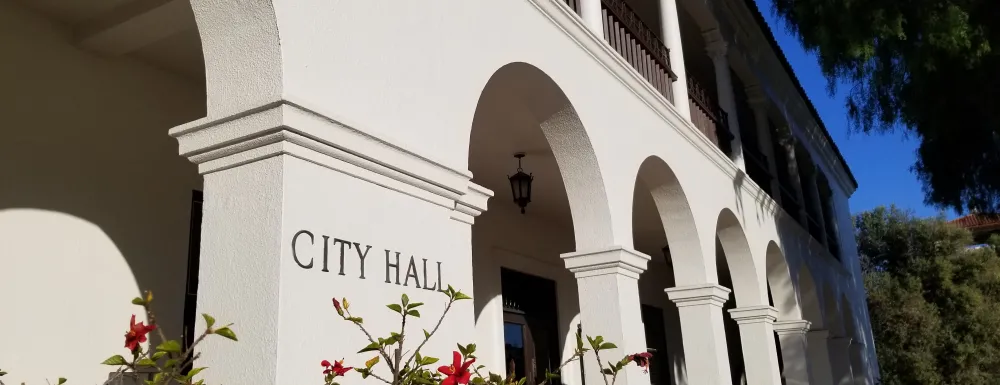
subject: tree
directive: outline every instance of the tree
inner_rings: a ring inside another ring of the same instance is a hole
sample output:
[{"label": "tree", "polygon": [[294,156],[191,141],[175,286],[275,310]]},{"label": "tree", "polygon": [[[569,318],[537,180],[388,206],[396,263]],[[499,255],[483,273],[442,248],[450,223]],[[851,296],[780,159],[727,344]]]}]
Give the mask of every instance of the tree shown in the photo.
[{"label": "tree", "polygon": [[881,385],[923,384],[928,385],[985,385],[1000,383],[1000,319],[1000,260],[994,248],[966,249],[973,241],[970,232],[947,223],[942,217],[921,219],[894,207],[881,207],[855,216],[855,227],[871,318],[873,334],[880,365]]},{"label": "tree", "polygon": [[891,131],[900,128],[920,141],[914,170],[923,183],[927,203],[957,210],[1000,211],[1000,109],[995,108],[1000,96],[1000,29],[995,24],[1000,18],[1000,2],[993,0],[774,0],[774,9],[807,50],[817,54],[820,66],[829,83],[828,91],[832,94],[838,84],[845,83],[851,87],[846,103],[852,129],[866,133]]}]

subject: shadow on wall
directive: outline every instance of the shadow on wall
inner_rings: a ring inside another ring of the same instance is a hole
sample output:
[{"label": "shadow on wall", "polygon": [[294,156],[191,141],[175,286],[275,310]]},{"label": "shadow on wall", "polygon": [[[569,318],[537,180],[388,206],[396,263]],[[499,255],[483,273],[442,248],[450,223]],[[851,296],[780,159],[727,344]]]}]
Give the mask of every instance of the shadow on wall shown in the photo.
[{"label": "shadow on wall", "polygon": [[[60,27],[36,14],[5,3],[0,5],[0,44],[8,54],[0,64],[0,103],[7,128],[0,143],[0,274],[0,299],[4,316],[0,318],[0,359],[11,383],[37,383],[63,375],[81,383],[102,383],[109,369],[98,364],[109,355],[124,352],[122,336],[128,325],[128,317],[137,310],[128,302],[144,288],[156,292],[157,311],[168,334],[181,336],[191,192],[202,184],[194,165],[177,155],[177,143],[166,134],[169,128],[205,115],[204,87],[130,59],[97,57],[75,47]],[[57,345],[64,360],[52,361],[51,350]]]}]

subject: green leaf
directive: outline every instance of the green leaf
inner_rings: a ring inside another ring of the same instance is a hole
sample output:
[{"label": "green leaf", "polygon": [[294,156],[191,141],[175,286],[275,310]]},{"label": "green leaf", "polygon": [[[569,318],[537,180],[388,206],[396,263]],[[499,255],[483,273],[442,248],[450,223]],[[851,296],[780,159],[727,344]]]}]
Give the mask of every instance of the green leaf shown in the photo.
[{"label": "green leaf", "polygon": [[179,353],[181,350],[181,345],[178,341],[174,340],[169,340],[162,343],[156,347],[156,350],[159,351],[174,353]]},{"label": "green leaf", "polygon": [[141,306],[144,305],[145,305],[145,300],[140,297],[136,297],[131,300],[131,302],[132,304]]},{"label": "green leaf", "polygon": [[415,317],[420,317],[420,315],[419,311],[415,310],[409,310],[405,313],[408,315]]},{"label": "green leaf", "polygon": [[156,352],[152,354],[152,359],[154,360],[158,360],[168,353],[167,352],[161,351],[160,352]]},{"label": "green leaf", "polygon": [[456,292],[453,297],[455,301],[460,300],[465,300],[472,299],[472,297],[465,294],[460,291],[458,292]]},{"label": "green leaf", "polygon": [[138,366],[155,366],[155,361],[149,358],[143,358],[136,362],[137,367]]},{"label": "green leaf", "polygon": [[234,341],[238,341],[236,334],[228,327],[224,327],[214,331],[214,334],[216,334],[224,337]]},{"label": "green leaf", "polygon": [[604,342],[599,346],[599,350],[600,350],[614,349],[618,347],[614,344],[609,342]]},{"label": "green leaf", "polygon": [[5,375],[9,373],[1,370],[0,371],[0,376],[4,376]]},{"label": "green leaf", "polygon": [[463,357],[467,356],[469,352],[468,351],[466,347],[460,344],[457,344],[458,349],[460,353],[461,353]]},{"label": "green leaf", "polygon": [[402,314],[402,307],[398,304],[390,304],[385,306],[397,313]]},{"label": "green leaf", "polygon": [[414,309],[420,306],[424,305],[424,303],[420,302],[414,302],[416,303],[412,303],[407,306],[407,309]]},{"label": "green leaf", "polygon": [[489,375],[490,381],[496,383],[502,383],[504,379],[498,374],[490,372]]},{"label": "green leaf", "polygon": [[476,344],[472,343],[471,343],[466,346],[467,353],[471,355],[471,354],[475,353],[476,349]]},{"label": "green leaf", "polygon": [[345,318],[349,321],[353,322],[357,324],[361,324],[363,323],[363,319],[360,317],[348,317],[350,318]]},{"label": "green leaf", "polygon": [[425,338],[425,339],[429,339],[431,335],[425,328],[423,331]]},{"label": "green leaf", "polygon": [[401,298],[402,306],[406,307],[409,303],[409,298],[405,293],[401,295]]},{"label": "green leaf", "polygon": [[485,381],[483,378],[479,377],[476,377],[471,380],[471,382],[472,384],[477,385],[485,385]]},{"label": "green leaf", "polygon": [[67,379],[62,377],[60,377],[59,379],[58,377],[57,385],[61,385],[67,382]]},{"label": "green leaf", "polygon": [[419,363],[422,365],[430,365],[435,363],[439,361],[439,359],[434,357],[423,357],[422,361]]},{"label": "green leaf", "polygon": [[207,314],[203,314],[203,316],[206,322],[208,328],[211,328],[215,323],[215,318]]},{"label": "green leaf", "polygon": [[602,372],[603,374],[608,375],[614,375],[614,372],[609,368],[605,368]]},{"label": "green leaf", "polygon": [[196,375],[205,369],[207,368],[205,367],[198,367],[200,368],[195,368],[190,371],[187,375],[187,379],[189,380],[194,378],[195,374]]},{"label": "green leaf", "polygon": [[152,381],[154,384],[161,384],[163,383],[165,374],[163,372],[159,372],[154,375],[154,377]]},{"label": "green leaf", "polygon": [[164,365],[164,368],[171,368],[177,365],[180,361],[179,359],[175,358],[171,359],[168,359]]},{"label": "green leaf", "polygon": [[[373,351],[378,351],[381,346],[382,345],[378,342],[372,342],[364,348],[357,353],[361,353]],[[385,341],[381,339],[380,337],[380,341]]]},{"label": "green leaf", "polygon": [[124,357],[120,355],[116,355],[110,357],[102,362],[102,364],[107,365],[125,365],[128,363],[127,362]]}]

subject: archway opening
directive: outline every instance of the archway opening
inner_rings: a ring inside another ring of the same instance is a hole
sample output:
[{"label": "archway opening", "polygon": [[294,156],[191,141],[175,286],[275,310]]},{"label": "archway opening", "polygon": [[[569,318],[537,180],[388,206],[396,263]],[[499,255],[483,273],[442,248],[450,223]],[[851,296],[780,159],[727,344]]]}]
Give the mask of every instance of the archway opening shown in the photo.
[{"label": "archway opening", "polygon": [[670,167],[661,158],[649,157],[639,167],[633,195],[633,242],[635,249],[652,257],[647,269],[640,277],[639,286],[647,346],[655,350],[650,373],[650,382],[655,385],[665,385],[687,383],[687,377],[679,314],[676,306],[665,294],[664,290],[679,285],[690,284],[699,277],[698,270],[704,271],[704,262],[700,248],[694,218],[680,184]]},{"label": "archway opening", "polygon": [[[0,271],[18,273],[0,278],[0,303],[9,304],[0,323],[0,340],[18,350],[0,350],[0,361],[7,362],[10,383],[38,383],[54,373],[73,373],[73,381],[104,383],[109,369],[91,364],[105,359],[104,352],[118,350],[122,328],[136,308],[128,302],[146,289],[156,293],[158,322],[171,336],[183,333],[189,246],[194,191],[202,188],[196,166],[178,155],[176,141],[167,134],[170,128],[205,116],[206,100],[203,56],[198,30],[188,1],[180,1],[167,13],[140,7],[114,8],[115,2],[0,1],[0,42],[6,54],[0,65],[0,103],[8,107],[3,114],[8,127],[0,147],[0,171],[5,188],[0,190],[0,241],[18,259],[0,259]],[[69,303],[76,309],[74,322],[52,326],[45,323],[65,318],[66,307],[42,306],[38,303]],[[50,361],[51,346],[57,346],[74,360]],[[37,333],[24,325],[38,325]]]},{"label": "archway opening", "polygon": [[[483,88],[472,125],[469,154],[469,168],[474,176],[472,182],[495,192],[487,211],[475,219],[472,229],[475,309],[480,361],[495,372],[508,372],[512,369],[519,376],[526,376],[528,385],[541,382],[546,369],[553,370],[573,352],[578,325],[579,305],[576,279],[565,267],[560,255],[603,243],[611,238],[608,207],[595,155],[585,130],[569,100],[556,83],[540,69],[525,63],[510,63],[495,72]],[[532,176],[530,201],[524,209],[515,203],[509,176],[517,173],[516,153],[523,153],[521,169]],[[567,367],[557,382],[578,379],[581,371]]]},{"label": "archway opening", "polygon": [[732,380],[734,384],[744,383],[746,379],[746,369],[743,352],[743,348],[738,325],[728,311],[734,308],[769,304],[767,285],[762,285],[755,268],[748,240],[736,215],[730,209],[723,209],[718,218],[716,238],[716,262],[719,284],[732,290],[732,294],[723,308],[727,347],[729,355]]}]

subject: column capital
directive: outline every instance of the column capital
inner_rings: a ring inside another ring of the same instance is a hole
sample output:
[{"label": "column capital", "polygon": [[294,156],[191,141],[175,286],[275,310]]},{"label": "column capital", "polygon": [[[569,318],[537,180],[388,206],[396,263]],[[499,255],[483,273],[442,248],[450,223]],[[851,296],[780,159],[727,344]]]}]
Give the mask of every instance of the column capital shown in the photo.
[{"label": "column capital", "polygon": [[715,61],[717,61],[725,58],[728,52],[728,43],[726,42],[718,28],[714,28],[703,31],[702,35],[706,45],[705,46],[706,51],[711,58]]},{"label": "column capital", "polygon": [[782,320],[780,321],[775,321],[773,327],[775,332],[779,335],[804,335],[809,332],[811,322],[804,320]]},{"label": "column capital", "polygon": [[772,306],[762,305],[758,305],[756,306],[751,306],[734,308],[729,310],[731,318],[739,324],[773,323],[777,320],[778,310]]},{"label": "column capital", "polygon": [[729,297],[731,290],[718,284],[706,284],[702,285],[696,285],[668,288],[665,291],[669,299],[675,303],[677,307],[710,305],[722,308]]},{"label": "column capital", "polygon": [[612,246],[608,248],[568,253],[561,255],[567,269],[574,273],[577,278],[603,275],[618,274],[638,279],[641,273],[646,270],[647,264],[651,257],[635,250],[619,246]]},{"label": "column capital", "polygon": [[812,329],[807,332],[810,337],[819,338],[826,340],[831,339],[829,330],[825,329]]}]

